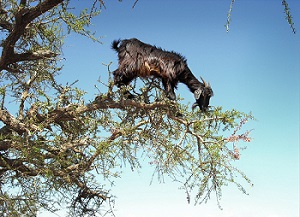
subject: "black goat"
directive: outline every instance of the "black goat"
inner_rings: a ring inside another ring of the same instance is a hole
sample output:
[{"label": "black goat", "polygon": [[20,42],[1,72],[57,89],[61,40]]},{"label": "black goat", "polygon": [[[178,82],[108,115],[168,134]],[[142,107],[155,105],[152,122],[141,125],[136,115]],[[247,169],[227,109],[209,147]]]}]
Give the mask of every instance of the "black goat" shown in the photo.
[{"label": "black goat", "polygon": [[214,95],[210,84],[205,82],[201,76],[202,83],[193,75],[187,65],[186,59],[178,53],[165,51],[160,48],[144,43],[134,38],[131,39],[119,40],[113,41],[112,48],[118,52],[119,66],[113,73],[115,84],[119,87],[123,85],[128,85],[131,81],[137,77],[147,77],[152,76],[161,78],[167,97],[172,100],[176,98],[174,90],[179,82],[186,84],[189,89],[194,95],[196,101],[192,107],[199,106],[201,110],[206,110],[209,104],[210,97]]}]

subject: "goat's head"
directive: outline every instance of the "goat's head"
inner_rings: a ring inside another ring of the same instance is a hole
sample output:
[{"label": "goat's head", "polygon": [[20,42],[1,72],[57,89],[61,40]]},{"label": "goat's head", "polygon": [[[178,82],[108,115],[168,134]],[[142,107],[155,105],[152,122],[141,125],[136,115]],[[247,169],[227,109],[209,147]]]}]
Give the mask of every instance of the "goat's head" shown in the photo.
[{"label": "goat's head", "polygon": [[122,77],[123,77],[119,70],[118,69],[114,71],[113,70],[114,84],[119,87],[121,86],[123,82],[121,81],[123,80]]},{"label": "goat's head", "polygon": [[118,68],[117,70],[113,71],[114,83],[117,87],[121,87],[123,85],[127,85],[132,79],[129,74],[128,76],[125,72],[119,70]]},{"label": "goat's head", "polygon": [[194,108],[197,106],[199,106],[202,111],[206,111],[209,105],[209,101],[210,99],[213,95],[213,91],[209,83],[205,82],[205,81],[201,76],[202,83],[203,81],[203,86],[201,86],[194,92],[194,96],[196,100],[197,101],[193,104],[192,108]]}]

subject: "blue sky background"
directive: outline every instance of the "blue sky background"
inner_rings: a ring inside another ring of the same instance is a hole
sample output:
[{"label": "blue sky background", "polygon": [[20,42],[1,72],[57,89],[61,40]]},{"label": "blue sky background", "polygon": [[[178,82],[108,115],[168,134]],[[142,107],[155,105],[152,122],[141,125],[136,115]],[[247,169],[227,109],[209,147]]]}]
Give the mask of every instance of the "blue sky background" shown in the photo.
[{"label": "blue sky background", "polygon": [[[197,77],[201,76],[210,82],[215,94],[210,105],[221,106],[225,109],[235,108],[246,113],[251,112],[258,119],[247,124],[249,128],[255,128],[252,133],[253,141],[244,145],[249,146],[243,153],[236,166],[244,171],[253,182],[254,187],[245,185],[249,195],[244,195],[233,186],[224,187],[221,203],[223,210],[219,209],[214,198],[206,204],[199,205],[187,204],[185,192],[178,189],[179,185],[167,180],[160,184],[156,180],[150,185],[153,169],[146,161],[144,167],[138,172],[131,172],[129,168],[125,168],[122,178],[117,179],[111,193],[117,196],[115,208],[116,216],[129,217],[140,216],[205,217],[217,216],[226,217],[299,217],[299,84],[300,62],[300,0],[288,0],[298,33],[293,34],[285,18],[284,10],[280,0],[240,0],[235,2],[233,9],[230,30],[227,34],[225,27],[230,0],[190,0],[186,1],[178,0],[152,1],[140,0],[134,9],[131,8],[135,0],[120,3],[116,0],[106,1],[106,7],[98,17],[94,19],[92,28],[102,40],[103,45],[92,42],[81,36],[73,34],[67,38],[64,48],[65,66],[60,77],[63,82],[71,82],[79,79],[78,86],[89,92],[86,98],[92,100],[97,92],[94,87],[100,75],[103,81],[107,81],[107,68],[101,64],[112,62],[111,70],[117,69],[117,55],[109,46],[114,39],[135,37],[145,42],[159,46],[167,50],[173,50],[182,54],[186,57],[190,68]],[[177,92],[188,102],[193,102],[193,96],[184,85],[179,85]],[[74,1],[77,7],[87,7],[87,1]]]}]

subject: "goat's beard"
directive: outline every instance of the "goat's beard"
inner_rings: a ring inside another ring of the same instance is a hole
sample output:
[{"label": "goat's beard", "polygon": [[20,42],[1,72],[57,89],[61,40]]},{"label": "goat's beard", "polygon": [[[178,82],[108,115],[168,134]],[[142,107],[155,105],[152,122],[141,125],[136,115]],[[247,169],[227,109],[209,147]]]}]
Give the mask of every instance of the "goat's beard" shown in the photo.
[{"label": "goat's beard", "polygon": [[192,109],[194,109],[198,106],[200,109],[200,110],[205,112],[205,110],[206,112],[208,107],[204,107],[203,104],[202,104],[197,100],[194,104],[193,102]]}]

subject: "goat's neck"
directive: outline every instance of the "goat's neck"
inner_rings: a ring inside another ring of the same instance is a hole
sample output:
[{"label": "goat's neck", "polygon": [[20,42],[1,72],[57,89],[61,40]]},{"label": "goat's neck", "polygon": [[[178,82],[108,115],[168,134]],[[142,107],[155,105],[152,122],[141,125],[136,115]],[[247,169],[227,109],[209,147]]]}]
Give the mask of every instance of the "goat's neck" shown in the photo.
[{"label": "goat's neck", "polygon": [[204,86],[192,73],[188,67],[186,67],[185,71],[182,73],[179,79],[179,82],[184,83],[189,89],[192,93],[198,89],[203,87]]}]

